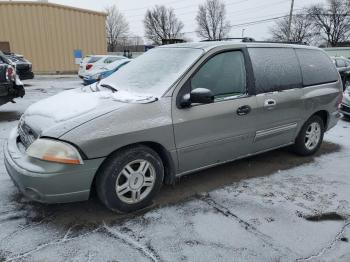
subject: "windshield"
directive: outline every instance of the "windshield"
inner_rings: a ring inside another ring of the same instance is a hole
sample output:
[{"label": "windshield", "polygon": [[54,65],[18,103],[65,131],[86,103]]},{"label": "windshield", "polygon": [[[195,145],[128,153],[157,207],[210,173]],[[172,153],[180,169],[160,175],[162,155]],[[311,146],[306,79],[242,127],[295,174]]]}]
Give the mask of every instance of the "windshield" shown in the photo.
[{"label": "windshield", "polygon": [[175,83],[182,74],[200,57],[203,52],[201,49],[185,48],[176,48],[167,47],[163,48],[156,48],[149,51],[130,62],[129,64],[123,67],[117,72],[109,77],[101,81],[101,84],[115,85],[116,89],[133,93],[146,94],[156,96],[160,96],[164,94],[171,85]]}]

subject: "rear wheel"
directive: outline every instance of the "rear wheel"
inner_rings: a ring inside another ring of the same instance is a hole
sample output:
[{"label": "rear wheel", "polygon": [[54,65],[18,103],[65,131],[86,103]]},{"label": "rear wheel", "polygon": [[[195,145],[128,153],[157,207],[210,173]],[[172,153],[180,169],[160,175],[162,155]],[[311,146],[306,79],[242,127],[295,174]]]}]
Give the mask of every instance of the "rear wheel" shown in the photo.
[{"label": "rear wheel", "polygon": [[164,174],[164,169],[161,159],[155,151],[145,146],[137,146],[119,151],[111,156],[103,165],[97,175],[96,185],[97,189],[97,193],[100,199],[105,206],[114,211],[123,212],[132,212],[143,208],[150,204],[162,185]]},{"label": "rear wheel", "polygon": [[296,139],[294,146],[294,150],[297,154],[301,155],[306,156],[312,155],[318,151],[322,143],[324,134],[324,124],[322,119],[318,116],[312,116],[304,125],[301,130],[297,138]]}]

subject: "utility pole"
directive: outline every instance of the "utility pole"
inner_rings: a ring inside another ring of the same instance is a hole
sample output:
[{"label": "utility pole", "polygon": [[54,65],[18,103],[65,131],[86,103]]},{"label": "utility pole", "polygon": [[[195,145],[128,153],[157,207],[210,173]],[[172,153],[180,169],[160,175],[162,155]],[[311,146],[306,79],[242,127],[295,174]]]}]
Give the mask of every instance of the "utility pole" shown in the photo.
[{"label": "utility pole", "polygon": [[292,21],[293,17],[294,5],[294,1],[296,0],[292,0],[291,5],[290,13],[289,18],[288,30],[287,37],[287,41],[290,41],[291,31]]},{"label": "utility pole", "polygon": [[242,38],[244,38],[244,33],[246,29],[242,29]]}]

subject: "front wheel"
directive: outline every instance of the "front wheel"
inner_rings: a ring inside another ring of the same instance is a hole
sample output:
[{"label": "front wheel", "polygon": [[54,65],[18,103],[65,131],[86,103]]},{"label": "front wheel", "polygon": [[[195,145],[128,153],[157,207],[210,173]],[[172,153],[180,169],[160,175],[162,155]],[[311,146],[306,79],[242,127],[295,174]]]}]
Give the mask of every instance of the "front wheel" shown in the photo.
[{"label": "front wheel", "polygon": [[118,151],[114,154],[106,161],[98,172],[96,181],[97,193],[102,203],[108,208],[114,211],[126,213],[136,211],[145,207],[150,204],[156,194],[159,190],[162,184],[164,175],[164,168],[161,160],[157,153],[149,147],[143,146],[137,146]]},{"label": "front wheel", "polygon": [[318,116],[312,116],[304,125],[295,141],[294,147],[294,151],[298,154],[303,156],[307,156],[315,154],[319,149],[322,143],[324,134],[324,124],[322,119]]}]

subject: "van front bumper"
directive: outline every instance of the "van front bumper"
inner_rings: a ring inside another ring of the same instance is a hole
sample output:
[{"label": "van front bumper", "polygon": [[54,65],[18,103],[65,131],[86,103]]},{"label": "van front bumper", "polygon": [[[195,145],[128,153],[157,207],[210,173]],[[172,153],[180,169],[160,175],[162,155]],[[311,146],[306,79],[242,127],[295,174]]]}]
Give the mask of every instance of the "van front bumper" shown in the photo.
[{"label": "van front bumper", "polygon": [[48,162],[28,157],[22,148],[20,142],[18,142],[18,134],[16,128],[11,133],[9,138],[4,147],[4,158],[7,171],[14,183],[25,196],[35,201],[46,203],[62,203],[88,200],[93,179],[98,168],[104,159],[85,160],[83,165],[71,165]]}]

